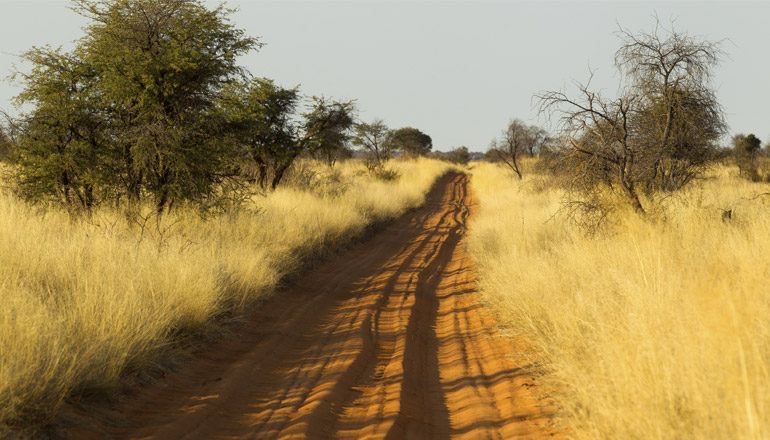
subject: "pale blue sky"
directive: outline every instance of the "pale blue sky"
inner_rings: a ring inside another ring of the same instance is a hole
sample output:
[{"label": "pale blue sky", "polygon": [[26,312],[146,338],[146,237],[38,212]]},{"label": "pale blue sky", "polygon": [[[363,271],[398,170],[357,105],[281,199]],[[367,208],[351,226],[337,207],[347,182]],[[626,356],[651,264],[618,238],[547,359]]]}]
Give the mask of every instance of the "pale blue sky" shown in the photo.
[{"label": "pale blue sky", "polygon": [[[461,144],[482,152],[512,117],[546,125],[532,107],[532,95],[540,90],[568,88],[572,79],[587,80],[589,67],[597,72],[593,83],[611,95],[618,87],[612,60],[620,40],[614,35],[618,23],[634,31],[651,29],[655,12],[665,23],[676,17],[676,29],[713,40],[728,39],[723,46],[728,55],[714,77],[731,132],[753,132],[765,142],[770,138],[770,2],[593,2],[571,1],[509,2],[379,1],[320,2],[230,0],[228,4],[240,9],[233,19],[236,24],[267,44],[262,50],[243,58],[242,62],[254,75],[270,77],[286,87],[300,84],[303,92],[358,100],[361,119],[383,118],[390,127],[415,126],[432,136],[436,148],[444,151]],[[18,53],[34,45],[71,46],[71,41],[81,36],[85,21],[67,8],[69,1],[0,0],[0,74],[9,73]],[[0,84],[0,108],[11,110],[10,98],[19,92],[17,87],[6,83]]]}]

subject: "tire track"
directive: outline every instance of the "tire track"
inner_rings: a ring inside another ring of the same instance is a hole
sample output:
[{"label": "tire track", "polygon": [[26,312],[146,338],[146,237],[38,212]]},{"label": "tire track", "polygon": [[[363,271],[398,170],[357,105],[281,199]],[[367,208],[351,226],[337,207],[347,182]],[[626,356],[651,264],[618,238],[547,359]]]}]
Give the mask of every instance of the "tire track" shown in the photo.
[{"label": "tire track", "polygon": [[465,249],[464,234],[474,207],[465,174],[448,174],[433,187],[424,206],[397,221],[365,243],[311,272],[263,306],[237,335],[160,382],[140,389],[114,411],[120,427],[95,423],[70,430],[70,438],[161,439],[306,438],[527,438],[549,436],[549,408],[533,398],[527,366],[506,355],[520,348],[494,334],[494,320],[481,309],[475,291],[475,272]]}]

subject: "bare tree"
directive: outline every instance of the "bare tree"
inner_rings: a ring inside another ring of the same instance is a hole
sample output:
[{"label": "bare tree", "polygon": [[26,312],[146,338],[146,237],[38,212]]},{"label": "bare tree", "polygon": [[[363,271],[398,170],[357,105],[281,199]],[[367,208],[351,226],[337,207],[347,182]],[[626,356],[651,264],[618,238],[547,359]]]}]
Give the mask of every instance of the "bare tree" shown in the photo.
[{"label": "bare tree", "polygon": [[528,144],[527,145],[527,152],[529,156],[534,157],[538,155],[545,147],[550,140],[550,136],[546,130],[540,127],[532,125],[533,126],[529,126],[529,131],[530,135]]},{"label": "bare tree", "polygon": [[601,187],[619,190],[639,213],[645,212],[640,195],[658,190],[673,191],[681,188],[700,175],[716,156],[716,141],[725,133],[726,125],[711,85],[712,72],[722,55],[718,42],[700,41],[683,33],[662,28],[658,22],[651,33],[634,34],[621,28],[618,33],[623,42],[614,59],[621,76],[621,86],[618,98],[608,99],[589,89],[591,80],[584,84],[576,83],[579,90],[578,98],[569,97],[564,91],[547,91],[539,94],[541,112],[558,114],[566,146],[561,152],[557,168],[568,176],[570,188],[586,196]]},{"label": "bare tree", "polygon": [[492,156],[506,164],[511,170],[515,172],[519,179],[522,179],[522,173],[520,167],[519,161],[522,156],[527,155],[533,156],[538,153],[547,140],[548,136],[547,132],[541,128],[536,126],[531,126],[518,119],[512,119],[499,140],[495,139],[490,143],[490,151]]},{"label": "bare tree", "polygon": [[635,126],[639,131],[637,136],[641,141],[652,177],[647,186],[653,186],[666,191],[678,190],[699,175],[714,157],[716,142],[726,131],[721,107],[716,98],[711,82],[714,67],[718,65],[723,54],[717,42],[701,41],[684,33],[663,29],[657,23],[653,33],[635,35],[622,28],[619,33],[624,42],[615,57],[617,67],[628,80],[628,88],[639,96],[640,109],[635,109]]}]

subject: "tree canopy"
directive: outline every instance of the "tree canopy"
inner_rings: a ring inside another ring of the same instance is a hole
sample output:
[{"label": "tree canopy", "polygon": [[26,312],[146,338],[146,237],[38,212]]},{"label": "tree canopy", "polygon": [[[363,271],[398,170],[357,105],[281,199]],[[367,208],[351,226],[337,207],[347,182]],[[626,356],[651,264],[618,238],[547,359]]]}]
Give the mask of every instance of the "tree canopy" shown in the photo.
[{"label": "tree canopy", "polygon": [[18,135],[19,181],[25,195],[33,199],[47,199],[87,209],[104,200],[134,204],[143,199],[151,199],[159,213],[176,202],[193,202],[200,206],[214,206],[226,198],[225,184],[246,175],[263,186],[277,187],[289,165],[302,153],[330,155],[348,143],[354,115],[354,103],[313,97],[305,101],[297,88],[285,89],[264,78],[254,78],[236,62],[241,55],[261,47],[261,43],[230,23],[231,10],[220,6],[209,10],[201,0],[74,0],[72,9],[91,20],[74,50],[66,52],[48,47],[34,47],[22,56],[34,66],[30,72],[14,74],[24,88],[15,100],[20,109],[28,109],[12,123]]},{"label": "tree canopy", "polygon": [[298,88],[286,89],[278,86],[270,79],[256,78],[246,81],[234,81],[223,89],[220,108],[231,134],[230,141],[235,143],[236,149],[245,153],[254,171],[249,173],[252,180],[257,182],[263,188],[267,187],[269,177],[271,189],[277,187],[287,169],[298,156],[306,152],[311,153],[321,152],[330,155],[335,151],[346,146],[353,123],[354,105],[352,101],[340,102],[321,97],[311,98],[308,112],[298,119],[296,112],[302,101]]},{"label": "tree canopy", "polygon": [[360,147],[368,153],[372,166],[380,166],[388,159],[392,156],[393,148],[393,144],[387,141],[391,132],[382,119],[375,119],[370,123],[361,122],[355,125],[355,136],[352,141],[353,145]]},{"label": "tree canopy", "polygon": [[393,131],[389,134],[387,142],[389,143],[390,150],[398,150],[402,152],[407,156],[414,157],[428,154],[432,149],[432,138],[418,129],[411,127],[404,127]]},{"label": "tree canopy", "polygon": [[34,66],[30,74],[17,73],[25,88],[17,98],[18,105],[31,105],[33,109],[21,116],[19,149],[22,185],[31,197],[48,197],[86,207],[106,198],[125,198],[134,202],[144,195],[150,196],[160,211],[175,201],[189,200],[203,203],[215,193],[217,184],[227,177],[232,155],[223,141],[226,131],[222,120],[216,117],[215,104],[223,87],[245,73],[236,63],[237,57],[260,46],[258,40],[247,37],[227,20],[230,11],[220,7],[210,11],[198,0],[118,0],[106,1],[78,0],[73,2],[75,11],[91,20],[76,48],[68,53],[46,47],[31,49],[22,56]]}]

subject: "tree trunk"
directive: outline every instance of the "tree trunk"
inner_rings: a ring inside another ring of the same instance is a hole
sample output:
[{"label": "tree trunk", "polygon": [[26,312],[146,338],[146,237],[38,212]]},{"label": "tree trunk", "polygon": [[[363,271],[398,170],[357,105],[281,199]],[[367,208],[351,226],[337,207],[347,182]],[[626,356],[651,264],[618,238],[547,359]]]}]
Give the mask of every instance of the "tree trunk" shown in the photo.
[{"label": "tree trunk", "polygon": [[162,190],[161,193],[156,202],[156,212],[159,216],[163,212],[168,201],[168,194],[167,190]]},{"label": "tree trunk", "polygon": [[263,162],[258,164],[258,181],[260,188],[265,189],[267,180],[267,165]]},{"label": "tree trunk", "polygon": [[290,163],[283,164],[277,167],[276,166],[275,173],[271,185],[271,189],[275,190],[278,185],[280,182],[285,172],[289,167],[291,165],[291,161]]},{"label": "tree trunk", "polygon": [[517,175],[519,179],[519,180],[523,180],[523,178],[522,174],[519,169],[518,165],[516,161],[516,159],[514,156],[513,161],[513,168]]}]

